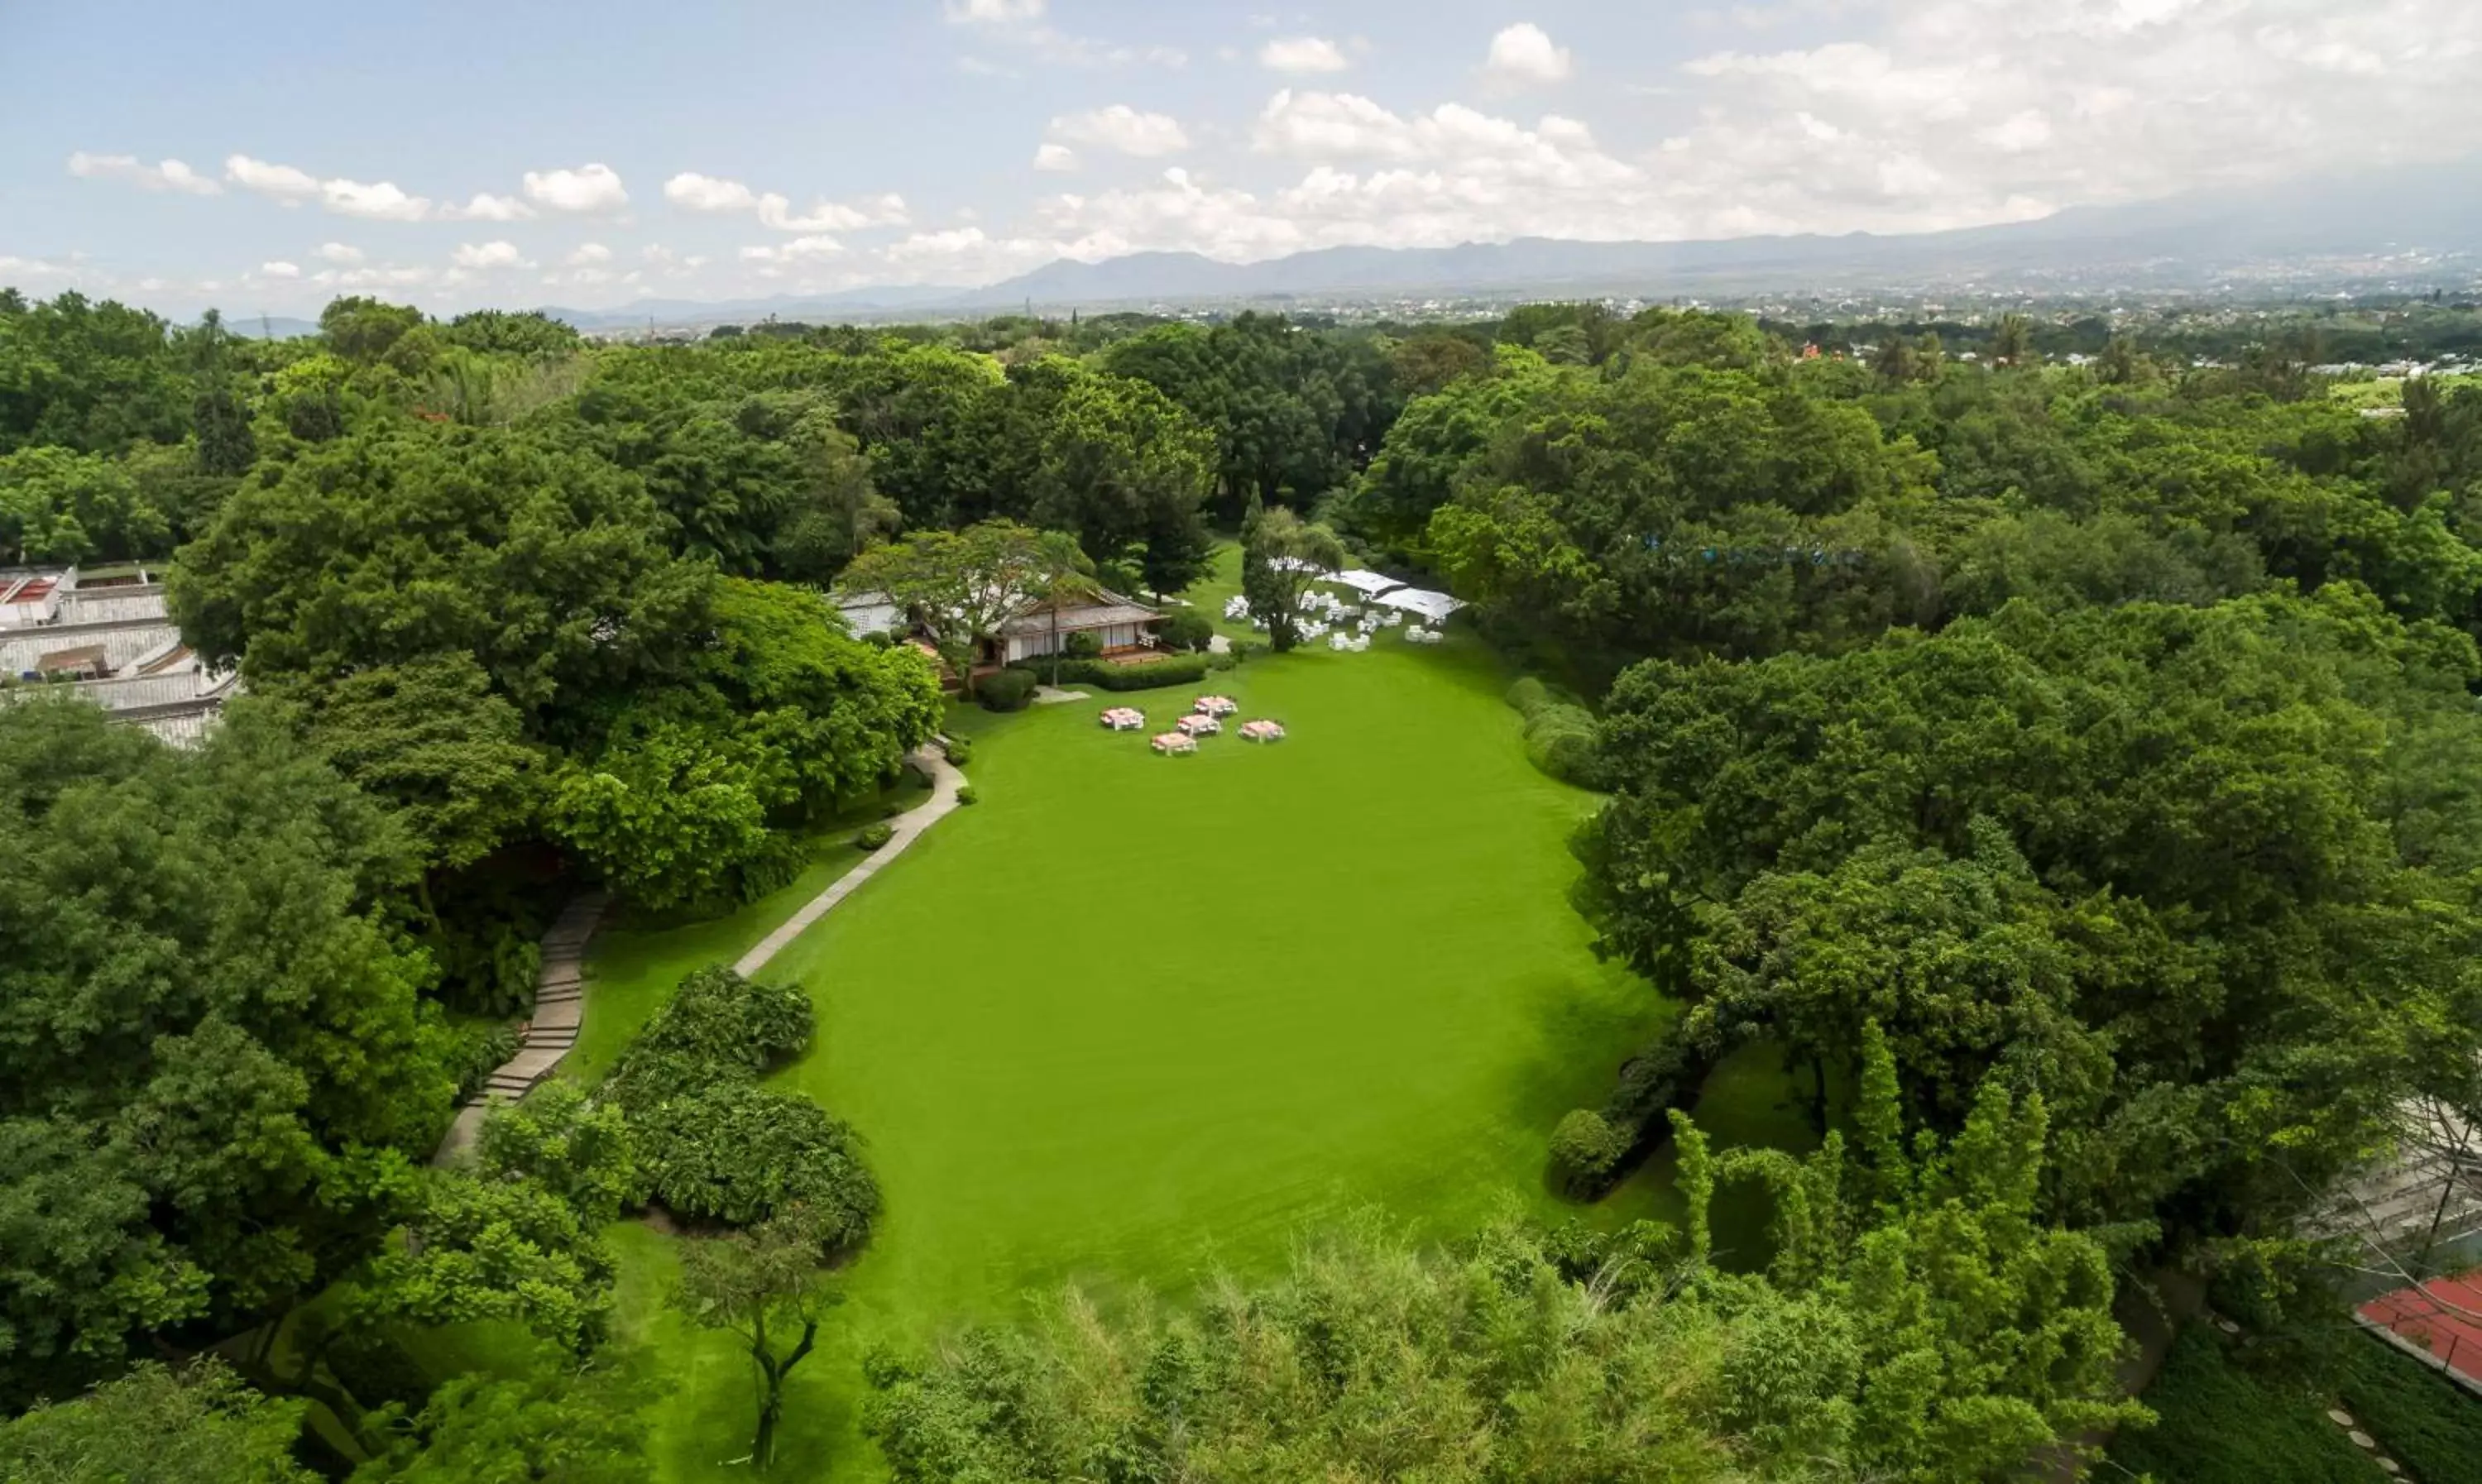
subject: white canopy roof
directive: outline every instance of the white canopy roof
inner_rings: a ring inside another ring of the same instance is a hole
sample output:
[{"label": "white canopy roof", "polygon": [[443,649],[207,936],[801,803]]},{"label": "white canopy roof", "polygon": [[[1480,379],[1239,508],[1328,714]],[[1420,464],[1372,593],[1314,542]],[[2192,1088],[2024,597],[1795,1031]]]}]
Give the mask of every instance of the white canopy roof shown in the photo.
[{"label": "white canopy roof", "polygon": [[1381,604],[1413,612],[1433,623],[1441,621],[1466,604],[1447,594],[1426,590],[1404,588],[1378,596],[1374,600]]},{"label": "white canopy roof", "polygon": [[1330,574],[1330,580],[1351,587],[1366,595],[1375,595],[1405,586],[1401,581],[1369,570],[1357,569],[1343,570]]},{"label": "white canopy roof", "polygon": [[1288,557],[1275,557],[1268,562],[1268,566],[1275,570],[1287,571],[1319,571],[1317,564],[1306,558]]}]

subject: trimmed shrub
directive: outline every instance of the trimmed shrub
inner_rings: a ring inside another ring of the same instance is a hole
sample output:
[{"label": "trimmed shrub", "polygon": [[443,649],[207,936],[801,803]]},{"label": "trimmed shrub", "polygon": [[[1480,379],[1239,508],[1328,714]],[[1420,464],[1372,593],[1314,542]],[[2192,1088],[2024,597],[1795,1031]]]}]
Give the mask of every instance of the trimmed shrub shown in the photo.
[{"label": "trimmed shrub", "polygon": [[893,835],[893,828],[885,823],[877,823],[865,827],[855,837],[854,842],[857,847],[865,851],[877,851],[890,842]]},{"label": "trimmed shrub", "polygon": [[978,687],[978,700],[987,710],[1003,713],[1022,710],[1027,706],[1038,684],[1036,676],[1022,669],[1004,669],[981,681]]},{"label": "trimmed shrub", "polygon": [[1580,1108],[1566,1115],[1556,1126],[1550,1139],[1549,1153],[1553,1168],[1571,1195],[1591,1195],[1601,1190],[1629,1150],[1630,1138],[1611,1126],[1597,1111]]},{"label": "trimmed shrub", "polygon": [[807,994],[797,986],[752,983],[729,968],[719,965],[691,973],[629,1046],[607,1081],[617,1102],[631,1113],[721,1081],[749,1079],[805,1047],[814,1032],[814,1011]]},{"label": "trimmed shrub", "polygon": [[1510,687],[1506,695],[1507,703],[1528,719],[1552,700],[1550,688],[1538,677],[1528,676],[1518,679]]},{"label": "trimmed shrub", "polygon": [[978,802],[978,796],[975,789],[970,786],[960,787],[956,796],[956,802],[961,806],[970,806]]},{"label": "trimmed shrub", "polygon": [[1090,685],[1112,692],[1135,691],[1197,683],[1211,671],[1210,660],[1224,658],[1201,653],[1189,653],[1125,666],[1094,661],[1068,661],[1060,668],[1061,682]]},{"label": "trimmed shrub", "polygon": [[962,767],[970,761],[972,755],[972,745],[969,739],[963,737],[953,737],[942,744],[942,749],[950,764]]},{"label": "trimmed shrub", "polygon": [[854,636],[860,642],[873,648],[884,649],[893,648],[896,638],[887,630],[869,630]]},{"label": "trimmed shrub", "polygon": [[1524,747],[1529,760],[1545,774],[1581,788],[1599,788],[1603,781],[1597,725],[1592,715],[1579,706],[1550,702],[1532,712],[1523,729]]},{"label": "trimmed shrub", "polygon": [[1203,614],[1192,609],[1174,610],[1163,620],[1158,629],[1159,638],[1168,646],[1177,650],[1203,651],[1208,648],[1216,631],[1214,623]]},{"label": "trimmed shrub", "polygon": [[1092,632],[1078,632],[1068,635],[1062,643],[1062,652],[1073,659],[1096,659],[1103,653],[1103,647],[1100,640]]},{"label": "trimmed shrub", "polygon": [[860,1159],[860,1141],[851,1128],[805,1098],[745,1082],[729,1082],[666,1100],[645,1119],[636,1143],[640,1163],[654,1198],[673,1212],[743,1226],[755,1224],[795,1204],[807,1204],[828,1225],[823,1240],[832,1250],[858,1246],[866,1237],[881,1202],[875,1180]]}]

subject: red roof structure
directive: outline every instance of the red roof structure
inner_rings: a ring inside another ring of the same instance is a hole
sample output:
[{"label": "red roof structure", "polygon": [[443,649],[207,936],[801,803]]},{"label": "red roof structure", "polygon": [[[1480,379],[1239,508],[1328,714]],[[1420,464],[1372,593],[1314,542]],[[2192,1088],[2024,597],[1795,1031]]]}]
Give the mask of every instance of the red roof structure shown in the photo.
[{"label": "red roof structure", "polygon": [[2458,1277],[2438,1279],[2383,1295],[2358,1307],[2360,1317],[2436,1358],[2442,1367],[2473,1385],[2482,1386],[2482,1268]]}]

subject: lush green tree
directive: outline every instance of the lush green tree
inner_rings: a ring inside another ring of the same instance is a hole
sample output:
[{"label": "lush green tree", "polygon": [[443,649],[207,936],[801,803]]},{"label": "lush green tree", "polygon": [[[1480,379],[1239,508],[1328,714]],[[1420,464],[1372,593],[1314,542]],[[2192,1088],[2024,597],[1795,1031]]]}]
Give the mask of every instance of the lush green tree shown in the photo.
[{"label": "lush green tree", "polygon": [[2311,600],[2260,596],[2203,610],[2142,605],[2057,614],[2019,605],[1926,638],[1832,658],[1639,666],[1610,697],[1604,753],[1620,791],[1580,843],[1590,868],[1581,898],[1610,951],[1699,1002],[1684,1030],[1723,1038],[1745,1026],[1783,1038],[1802,1054],[1850,1058],[1861,1020],[1882,1020],[1923,1110],[1950,1128],[1987,1070],[2000,1068],[2051,1101],[2054,1209],[2091,1220],[2176,1213],[2182,1241],[2277,1224],[2380,1141],[2417,1078],[2415,1026],[2448,1027],[2477,1047],[2482,1034],[2449,1000],[2476,924],[2458,887],[2403,863],[2392,831],[2396,738],[2442,741],[2427,701],[2406,698],[2407,675],[2474,676],[2469,642],[2434,625],[2408,632],[2363,594],[2335,586]]},{"label": "lush green tree", "polygon": [[1508,345],[1465,375],[1406,404],[1354,490],[1346,517],[1353,529],[1398,543],[1418,540],[1435,511],[1451,499],[1459,473],[1495,438],[1504,425],[1555,388],[1559,376],[1539,355]]},{"label": "lush green tree", "polygon": [[97,455],[80,455],[62,448],[42,445],[0,456],[0,546],[16,562],[74,563],[90,559],[118,560],[162,557],[170,551],[172,525],[167,513],[149,500],[124,462]]},{"label": "lush green tree", "polygon": [[813,1237],[826,1249],[848,1252],[862,1246],[881,1206],[880,1191],[861,1156],[861,1141],[849,1126],[800,1095],[730,1080],[668,1100],[637,1116],[635,1141],[652,1199],[683,1216],[750,1227],[798,1207],[808,1211]]},{"label": "lush green tree", "polygon": [[270,482],[250,481],[224,506],[204,537],[184,549],[169,582],[172,609],[191,644],[212,659],[238,659],[251,679],[326,681],[454,651],[470,652],[533,729],[560,729],[563,709],[591,706],[601,693],[639,685],[673,671],[685,636],[703,628],[715,580],[711,570],[670,553],[659,516],[637,480],[587,456],[555,450],[518,431],[385,427],[304,452]]},{"label": "lush green tree", "polygon": [[751,1231],[689,1242],[682,1250],[680,1283],[672,1299],[676,1309],[696,1326],[729,1333],[742,1342],[753,1360],[759,1397],[751,1459],[761,1472],[774,1467],[776,1433],[782,1415],[784,1380],[815,1350],[819,1328],[842,1295],[819,1259],[823,1242],[802,1209],[794,1207]]},{"label": "lush green tree", "polygon": [[540,1182],[488,1170],[481,1176],[436,1170],[426,1174],[418,1205],[406,1223],[403,1241],[379,1255],[359,1283],[356,1308],[364,1322],[398,1320],[429,1325],[492,1320],[510,1321],[573,1352],[600,1341],[609,1322],[615,1263],[595,1229],[562,1193]]},{"label": "lush green tree", "polygon": [[125,1375],[77,1398],[41,1406],[12,1421],[0,1421],[0,1475],[15,1484],[314,1484],[317,1476],[294,1461],[293,1446],[304,1425],[304,1402],[264,1397],[244,1385],[228,1366],[210,1357],[178,1371],[154,1362],[142,1362]]},{"label": "lush green tree", "polygon": [[862,553],[846,571],[845,584],[850,590],[885,592],[900,606],[913,613],[970,698],[978,643],[998,633],[1003,624],[1032,608],[1058,583],[1084,570],[1088,565],[1071,538],[1005,520],[988,520],[958,531],[914,531],[894,543]]},{"label": "lush green tree", "polygon": [[319,320],[321,337],[331,352],[349,361],[366,365],[381,358],[405,335],[427,323],[425,315],[413,306],[393,305],[366,296],[347,296],[332,301],[322,310]]},{"label": "lush green tree", "polygon": [[539,311],[478,310],[458,315],[440,330],[445,342],[481,353],[541,358],[566,356],[583,349],[584,341],[574,329]]},{"label": "lush green tree", "polygon": [[311,741],[344,776],[391,808],[434,869],[459,870],[530,829],[539,807],[541,755],[523,740],[523,719],[515,706],[490,689],[490,676],[468,652],[448,652],[354,671],[327,683],[295,687],[308,707]]},{"label": "lush green tree", "polygon": [[1333,531],[1323,525],[1307,522],[1289,509],[1275,507],[1254,512],[1243,529],[1243,588],[1254,616],[1266,623],[1276,650],[1288,650],[1299,641],[1300,600],[1321,577],[1343,567],[1347,557]]},{"label": "lush green tree", "polygon": [[114,453],[141,442],[178,443],[188,431],[192,392],[171,349],[167,324],[156,315],[107,300],[97,304],[71,290],[49,302],[28,303],[12,292],[0,292],[0,454],[30,446],[54,445],[80,452]]},{"label": "lush green tree", "polygon": [[568,1203],[591,1231],[608,1225],[637,1199],[641,1182],[626,1120],[619,1105],[597,1101],[572,1082],[556,1080],[544,1083],[521,1102],[495,1109],[485,1121],[477,1145],[479,1168],[499,1179],[525,1181]]},{"label": "lush green tree", "polygon": [[1032,515],[1036,525],[1070,533],[1086,554],[1113,561],[1131,551],[1145,584],[1158,593],[1177,593],[1203,573],[1212,545],[1200,511],[1211,481],[1213,443],[1209,434],[1160,393],[1143,382],[1086,375],[1072,384],[1051,411],[1041,444]]},{"label": "lush green tree", "polygon": [[473,1373],[450,1379],[409,1418],[384,1449],[351,1475],[355,1484],[646,1484],[655,1476],[649,1451],[651,1409],[657,1397],[645,1366],[606,1349],[582,1367],[545,1367],[514,1379]]},{"label": "lush green tree", "polygon": [[381,902],[410,880],[412,854],[382,808],[336,776],[274,718],[239,702],[201,749],[181,754],[76,702],[0,707],[0,1388],[17,1395],[112,1366],[140,1337],[193,1321],[228,1328],[278,1310],[367,1256],[409,1194],[409,1155],[426,1154],[444,1124],[453,1084],[441,1036],[418,1006],[431,967],[386,928]]}]

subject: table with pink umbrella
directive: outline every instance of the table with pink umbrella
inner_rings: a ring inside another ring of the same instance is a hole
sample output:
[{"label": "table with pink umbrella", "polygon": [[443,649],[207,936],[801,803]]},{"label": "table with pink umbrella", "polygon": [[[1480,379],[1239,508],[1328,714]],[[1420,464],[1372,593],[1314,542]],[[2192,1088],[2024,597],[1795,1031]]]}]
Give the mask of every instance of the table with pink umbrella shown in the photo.
[{"label": "table with pink umbrella", "polygon": [[1143,729],[1147,720],[1143,712],[1131,707],[1111,707],[1100,712],[1101,726],[1115,731]]},{"label": "table with pink umbrella", "polygon": [[1276,721],[1264,719],[1256,719],[1243,723],[1239,729],[1239,734],[1245,741],[1264,743],[1282,740],[1285,735],[1285,729]]},{"label": "table with pink umbrella", "polygon": [[1219,695],[1209,695],[1197,698],[1192,710],[1198,714],[1219,718],[1231,716],[1239,710],[1237,702],[1230,698]]},{"label": "table with pink umbrella", "polygon": [[1203,714],[1194,714],[1181,717],[1174,724],[1180,731],[1194,738],[1199,736],[1217,734],[1222,731],[1222,724],[1216,717]]},{"label": "table with pink umbrella", "polygon": [[1194,737],[1183,731],[1174,731],[1155,735],[1150,742],[1150,746],[1156,753],[1171,755],[1194,754],[1197,750],[1197,743]]}]

